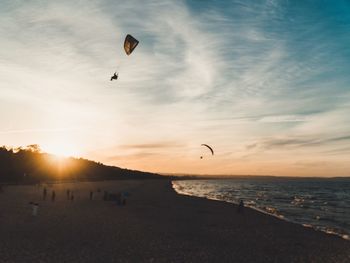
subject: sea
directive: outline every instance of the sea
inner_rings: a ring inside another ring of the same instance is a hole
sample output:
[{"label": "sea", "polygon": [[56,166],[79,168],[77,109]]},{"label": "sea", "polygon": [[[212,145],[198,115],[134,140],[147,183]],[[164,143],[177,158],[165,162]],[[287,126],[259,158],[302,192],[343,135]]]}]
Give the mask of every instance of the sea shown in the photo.
[{"label": "sea", "polygon": [[332,234],[338,235],[345,239],[350,240],[350,178],[335,178],[331,179],[313,178],[253,177],[241,177],[232,179],[184,180],[177,180],[173,181],[173,188],[180,194],[194,196],[237,204],[241,199],[246,206],[281,219],[300,224],[306,227],[311,227],[317,230]]}]

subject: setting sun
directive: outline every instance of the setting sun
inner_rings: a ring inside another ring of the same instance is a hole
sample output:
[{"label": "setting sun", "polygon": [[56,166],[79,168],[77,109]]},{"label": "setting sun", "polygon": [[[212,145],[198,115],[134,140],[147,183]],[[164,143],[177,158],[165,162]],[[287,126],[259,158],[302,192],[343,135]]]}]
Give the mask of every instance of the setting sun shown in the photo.
[{"label": "setting sun", "polygon": [[48,153],[56,155],[62,157],[71,157],[78,156],[79,154],[79,152],[73,144],[61,143],[54,143],[56,144],[52,144],[45,146],[43,146],[43,151]]}]

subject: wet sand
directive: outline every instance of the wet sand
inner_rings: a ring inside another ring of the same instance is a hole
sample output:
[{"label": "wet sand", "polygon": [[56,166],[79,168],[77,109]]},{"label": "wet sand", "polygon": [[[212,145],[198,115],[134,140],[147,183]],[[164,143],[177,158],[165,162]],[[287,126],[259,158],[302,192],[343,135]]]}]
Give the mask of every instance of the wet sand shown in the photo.
[{"label": "wet sand", "polygon": [[[277,219],[250,209],[245,209],[244,214],[237,214],[235,205],[222,202],[175,194],[168,180],[138,180],[133,181],[116,181],[70,184],[58,184],[48,187],[47,201],[42,201],[42,187],[32,186],[7,186],[0,195],[0,262],[277,262],[350,262],[350,241]],[[96,193],[98,188],[112,192],[127,191],[130,195],[125,206],[118,206],[113,202],[102,201],[103,192]],[[38,216],[33,217],[30,201],[39,203]],[[67,201],[66,192],[68,188],[74,192],[74,201]],[[56,199],[53,203],[50,198],[53,188],[56,193]],[[94,200],[89,200],[90,189],[94,191]]]}]

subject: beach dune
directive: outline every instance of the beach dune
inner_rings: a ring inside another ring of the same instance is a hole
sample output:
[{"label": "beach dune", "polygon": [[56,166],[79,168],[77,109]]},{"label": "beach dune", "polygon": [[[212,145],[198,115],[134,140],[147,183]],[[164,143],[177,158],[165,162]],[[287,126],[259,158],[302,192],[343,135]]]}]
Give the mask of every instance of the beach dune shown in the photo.
[{"label": "beach dune", "polygon": [[[170,180],[133,180],[55,184],[47,185],[47,201],[42,200],[43,186],[7,186],[0,195],[0,262],[7,262],[277,262],[331,262],[342,263],[350,262],[350,242],[334,236],[272,217],[250,209],[245,209],[244,213],[238,214],[236,205],[194,197],[179,195],[172,189]],[[102,201],[104,191],[111,193],[125,192],[129,194],[125,206],[119,206],[112,202]],[[32,207],[29,202],[39,203],[38,216],[32,216]],[[66,189],[74,193],[74,200],[67,200]],[[55,202],[50,199],[53,189],[56,194]],[[93,200],[89,198],[90,191],[94,191]]]}]

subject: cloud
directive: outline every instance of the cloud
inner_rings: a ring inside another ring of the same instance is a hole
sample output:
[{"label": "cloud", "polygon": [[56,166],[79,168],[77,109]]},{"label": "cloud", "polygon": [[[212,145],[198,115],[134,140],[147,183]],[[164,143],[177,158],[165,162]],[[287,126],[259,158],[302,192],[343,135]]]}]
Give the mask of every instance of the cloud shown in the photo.
[{"label": "cloud", "polygon": [[171,148],[175,148],[184,147],[185,145],[183,144],[171,142],[158,142],[158,143],[140,144],[134,144],[122,145],[118,146],[119,148],[124,149],[154,149]]},{"label": "cloud", "polygon": [[[263,160],[265,154],[272,158],[281,158],[271,153],[279,151],[293,159],[298,154],[320,153],[345,148],[350,128],[348,120],[350,109],[348,48],[350,44],[345,27],[339,24],[343,18],[333,14],[329,5],[320,6],[310,2],[296,3],[292,1],[231,1],[223,3],[219,1],[198,1],[153,0],[145,2],[133,0],[117,5],[112,1],[59,1],[46,3],[38,1],[5,1],[0,3],[0,75],[1,87],[0,110],[0,132],[3,143],[16,144],[46,143],[70,137],[81,144],[89,158],[108,158],[118,147],[128,154],[166,153],[169,147],[171,156],[177,161],[184,157],[180,151],[197,156],[196,148],[203,142],[215,146],[218,153],[232,152],[231,159],[249,155],[250,162]],[[125,56],[122,46],[124,37],[129,32],[141,41],[131,56]],[[120,72],[118,82],[109,82],[110,75],[116,70]],[[76,127],[80,132],[67,130],[63,127]],[[337,154],[341,157],[349,153],[340,150]],[[138,164],[136,156],[132,164]],[[60,126],[65,132],[60,133]]]},{"label": "cloud", "polygon": [[321,161],[298,161],[294,163],[296,164],[295,165],[300,167],[304,167],[311,168],[316,167],[321,168],[319,167],[324,167],[328,166],[329,167],[335,164],[333,162]]},{"label": "cloud", "polygon": [[301,115],[277,115],[275,116],[269,116],[263,117],[259,120],[260,122],[271,123],[275,123],[292,122],[303,122],[308,121],[311,119],[307,116]]},{"label": "cloud", "polygon": [[346,155],[350,154],[350,147],[341,147],[337,148],[323,152],[324,154],[337,155]]},{"label": "cloud", "polygon": [[144,159],[151,158],[155,156],[160,155],[159,153],[147,152],[144,152],[140,153],[130,154],[124,155],[126,154],[119,155],[115,155],[106,157],[105,160],[107,162],[111,162],[118,161],[127,162],[134,161],[138,159]]},{"label": "cloud", "polygon": [[74,128],[42,128],[40,129],[30,129],[12,130],[6,130],[0,131],[0,134],[8,134],[25,133],[55,133],[64,132],[76,130],[78,129]]},{"label": "cloud", "polygon": [[300,148],[307,147],[315,147],[334,143],[335,142],[350,142],[350,136],[345,135],[345,136],[334,137],[330,138],[325,138],[320,136],[316,137],[304,136],[280,138],[274,138],[266,139],[251,145],[246,145],[247,149],[251,149],[259,147],[266,150],[270,149],[286,147]]}]

